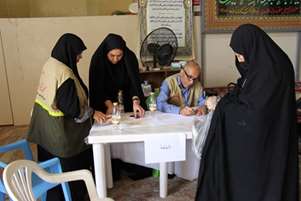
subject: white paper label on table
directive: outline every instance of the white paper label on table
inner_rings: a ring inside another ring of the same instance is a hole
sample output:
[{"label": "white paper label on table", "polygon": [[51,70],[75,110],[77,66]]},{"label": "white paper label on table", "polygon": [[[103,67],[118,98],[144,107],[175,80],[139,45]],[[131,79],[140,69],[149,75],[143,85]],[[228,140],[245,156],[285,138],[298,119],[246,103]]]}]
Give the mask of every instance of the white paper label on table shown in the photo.
[{"label": "white paper label on table", "polygon": [[186,135],[184,134],[169,134],[167,135],[155,135],[151,136],[146,139],[144,144],[145,146],[145,163],[147,164],[152,163],[156,163],[174,161],[182,161],[186,159]]}]

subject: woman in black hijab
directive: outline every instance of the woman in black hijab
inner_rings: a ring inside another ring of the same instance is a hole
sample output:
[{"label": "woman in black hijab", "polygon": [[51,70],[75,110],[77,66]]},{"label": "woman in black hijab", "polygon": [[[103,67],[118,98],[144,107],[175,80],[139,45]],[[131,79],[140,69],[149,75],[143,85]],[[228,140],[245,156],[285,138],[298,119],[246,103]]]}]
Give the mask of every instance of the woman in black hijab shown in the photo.
[{"label": "woman in black hijab", "polygon": [[[139,76],[138,62],[135,55],[126,45],[126,43],[121,36],[111,33],[102,42],[95,52],[91,60],[89,78],[90,102],[90,106],[97,111],[101,111],[107,115],[112,113],[113,102],[117,102],[118,94],[119,90],[122,90],[123,94],[124,110],[127,112],[133,111],[138,113],[138,115],[143,116],[145,107],[144,98],[141,87],[141,82]],[[101,121],[105,120],[105,114],[94,119]]]},{"label": "woman in black hijab", "polygon": [[[135,54],[126,46],[126,43],[121,36],[110,33],[106,37],[95,52],[91,60],[89,76],[90,106],[96,111],[102,112],[102,114],[94,114],[94,119],[98,122],[102,122],[106,120],[106,115],[110,115],[112,113],[113,103],[118,101],[118,94],[119,90],[122,90],[124,109],[125,112],[129,112],[134,111],[134,113],[141,117],[144,115],[144,110],[146,107],[144,100],[144,96],[141,87],[141,82],[139,76],[139,72],[138,61]],[[113,176],[115,180],[120,178],[120,170],[124,169],[132,179],[140,179],[152,175],[152,169],[133,164],[123,162],[118,159],[113,159],[112,164]]]},{"label": "woman in black hijab", "polygon": [[[78,36],[68,33],[61,36],[55,45],[52,51],[51,56],[47,61],[43,67],[38,88],[27,138],[30,141],[37,144],[38,150],[38,161],[44,161],[54,157],[59,157],[63,171],[70,171],[80,169],[90,169],[93,164],[93,160],[91,147],[85,144],[84,139],[89,133],[91,127],[90,114],[92,113],[88,106],[88,92],[87,88],[79,75],[77,68],[77,63],[82,58],[82,53],[86,48],[82,40]],[[71,182],[70,187],[73,199],[83,201],[86,192],[83,183],[79,182]],[[47,192],[47,200],[64,200],[61,191],[61,187],[58,187]]]},{"label": "woman in black hijab", "polygon": [[195,201],[298,201],[298,165],[296,123],[296,116],[293,67],[288,57],[281,49],[265,32],[255,25],[245,24],[237,28],[233,33],[230,44],[236,56],[236,66],[241,75],[234,90],[223,97],[217,106],[212,120],[201,163],[196,197]]}]

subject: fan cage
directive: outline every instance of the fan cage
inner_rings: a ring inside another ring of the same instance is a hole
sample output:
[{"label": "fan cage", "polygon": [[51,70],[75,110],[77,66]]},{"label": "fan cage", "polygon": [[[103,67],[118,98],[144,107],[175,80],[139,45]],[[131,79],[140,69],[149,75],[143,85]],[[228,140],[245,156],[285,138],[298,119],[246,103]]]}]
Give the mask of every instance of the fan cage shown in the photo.
[{"label": "fan cage", "polygon": [[[164,27],[159,27],[148,34],[143,41],[141,46],[140,53],[140,59],[143,66],[147,70],[151,70],[155,68],[159,68],[161,69],[166,66],[169,66],[174,59],[176,55],[178,46],[178,43],[177,38],[175,34],[170,28]],[[149,44],[156,44],[156,46],[161,47],[167,44],[171,46],[172,48],[172,52],[170,56],[164,64],[165,65],[160,65],[158,61],[156,61],[157,56],[155,52],[151,52],[149,47],[152,46]]]}]

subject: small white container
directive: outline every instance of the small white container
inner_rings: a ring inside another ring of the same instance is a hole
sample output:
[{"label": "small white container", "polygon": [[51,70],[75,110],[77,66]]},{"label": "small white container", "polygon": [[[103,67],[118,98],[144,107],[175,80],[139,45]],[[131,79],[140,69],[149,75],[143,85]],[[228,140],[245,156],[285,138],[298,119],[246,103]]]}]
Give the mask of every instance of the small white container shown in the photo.
[{"label": "small white container", "polygon": [[151,85],[147,82],[149,81],[143,81],[145,82],[141,84],[142,90],[145,97],[148,97],[152,91]]}]

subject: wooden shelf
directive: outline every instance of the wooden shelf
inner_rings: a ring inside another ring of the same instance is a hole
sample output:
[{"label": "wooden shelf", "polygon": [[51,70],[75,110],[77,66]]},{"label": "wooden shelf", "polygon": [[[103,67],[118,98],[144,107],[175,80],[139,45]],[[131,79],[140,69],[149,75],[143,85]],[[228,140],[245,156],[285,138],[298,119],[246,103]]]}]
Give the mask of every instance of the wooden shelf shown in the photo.
[{"label": "wooden shelf", "polygon": [[165,69],[156,70],[148,71],[140,71],[140,74],[144,74],[157,73],[168,72],[166,73],[171,72],[179,72],[180,70],[180,68],[175,69],[167,68]]},{"label": "wooden shelf", "polygon": [[[176,73],[180,72],[180,68],[178,69],[167,68],[158,70],[152,71],[141,71],[140,73],[140,77],[142,81],[146,80],[147,81],[152,85],[152,89],[159,88],[166,77],[167,77]],[[222,96],[228,92],[228,87],[224,86],[219,86],[215,87],[210,87],[204,88],[204,89],[208,95],[217,95]]]},{"label": "wooden shelf", "polygon": [[140,76],[141,80],[146,80],[152,85],[153,91],[155,88],[159,88],[161,85],[161,84],[165,78],[171,75],[179,72],[180,70],[181,69],[176,69],[167,68],[163,69],[150,71],[142,71],[140,72]]}]

